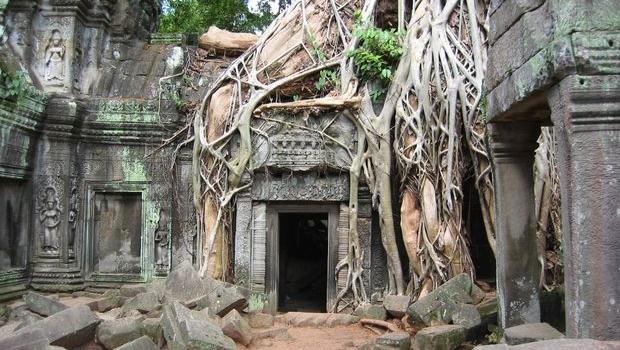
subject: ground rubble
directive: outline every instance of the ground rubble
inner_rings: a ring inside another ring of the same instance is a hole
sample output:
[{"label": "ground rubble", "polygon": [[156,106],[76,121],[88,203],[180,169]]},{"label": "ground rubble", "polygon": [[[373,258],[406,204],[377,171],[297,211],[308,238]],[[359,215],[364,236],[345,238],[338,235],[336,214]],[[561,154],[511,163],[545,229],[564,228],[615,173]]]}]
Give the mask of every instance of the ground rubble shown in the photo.
[{"label": "ground rubble", "polygon": [[[506,329],[499,345],[489,345],[484,336],[497,329],[497,303],[492,293],[486,293],[476,286],[468,275],[459,275],[413,303],[406,296],[386,296],[382,301],[358,306],[351,314],[289,312],[276,316],[258,311],[249,312],[248,301],[249,292],[237,286],[207,278],[201,278],[196,270],[188,263],[182,263],[172,271],[166,279],[146,284],[127,285],[100,293],[82,291],[71,294],[51,295],[29,291],[22,300],[0,308],[0,349],[27,350],[77,349],[84,350],[119,349],[125,350],[156,349],[180,350],[185,349],[305,349],[324,348],[378,350],[400,349],[435,350],[470,349],[490,350],[509,349],[552,349],[549,342],[559,341],[569,349],[575,345],[547,323],[524,325]],[[587,348],[598,349],[616,349],[618,344],[590,341]]]}]

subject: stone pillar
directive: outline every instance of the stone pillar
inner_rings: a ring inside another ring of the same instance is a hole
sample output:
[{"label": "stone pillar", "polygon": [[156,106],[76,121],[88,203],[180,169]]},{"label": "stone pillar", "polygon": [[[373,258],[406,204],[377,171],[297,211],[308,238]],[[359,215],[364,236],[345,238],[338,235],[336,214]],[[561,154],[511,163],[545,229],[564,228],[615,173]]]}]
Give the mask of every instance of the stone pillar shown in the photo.
[{"label": "stone pillar", "polygon": [[540,268],[537,259],[536,236],[536,219],[534,207],[533,178],[533,170],[534,152],[537,146],[536,142],[540,132],[539,124],[530,122],[499,122],[488,125],[488,139],[492,160],[492,167],[495,186],[497,253],[497,286],[500,312],[499,317],[500,325],[505,328],[525,323],[540,322],[539,288]]},{"label": "stone pillar", "polygon": [[569,75],[550,91],[549,102],[558,140],[557,147],[561,186],[562,210],[562,229],[564,248],[564,261],[566,300],[566,331],[568,337],[589,338],[605,340],[620,340],[620,150],[620,75],[596,76]]}]

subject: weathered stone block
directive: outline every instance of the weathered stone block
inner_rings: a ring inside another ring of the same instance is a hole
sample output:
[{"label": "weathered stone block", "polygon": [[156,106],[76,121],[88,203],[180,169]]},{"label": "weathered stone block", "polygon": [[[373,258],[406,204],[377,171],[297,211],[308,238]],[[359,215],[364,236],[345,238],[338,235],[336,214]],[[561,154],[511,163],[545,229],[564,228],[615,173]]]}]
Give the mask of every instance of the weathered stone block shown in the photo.
[{"label": "weathered stone block", "polygon": [[7,350],[47,350],[49,345],[49,340],[41,329],[37,328],[31,328],[31,329],[14,334],[0,339],[0,349]]},{"label": "weathered stone block", "polygon": [[63,310],[22,329],[16,333],[21,335],[26,334],[34,329],[41,329],[52,345],[62,346],[68,348],[73,348],[85,343],[93,339],[95,334],[96,328],[101,321],[86,305],[80,305]]},{"label": "weathered stone block", "polygon": [[437,320],[441,322],[448,323],[452,320],[452,315],[457,309],[457,305],[462,303],[471,304],[473,301],[471,295],[473,288],[479,288],[473,284],[470,276],[466,274],[461,274],[451,279],[427,295],[410,305],[407,312],[414,322],[422,322],[428,325],[433,320]]},{"label": "weathered stone block", "polygon": [[384,307],[390,315],[397,318],[401,318],[405,315],[411,301],[411,297],[404,295],[387,295],[384,297],[383,304]]},{"label": "weathered stone block", "polygon": [[409,334],[405,332],[391,332],[393,333],[388,333],[380,336],[376,338],[376,344],[380,346],[389,347],[390,349],[409,350],[411,346],[411,339]]},{"label": "weathered stone block", "polygon": [[156,294],[151,292],[141,293],[130,299],[126,301],[123,307],[123,311],[136,310],[142,313],[146,313],[158,309],[161,305]]},{"label": "weathered stone block", "polygon": [[490,34],[489,41],[491,45],[503,34],[524,14],[540,6],[545,0],[520,0],[518,1],[504,1],[490,17]]},{"label": "weathered stone block", "polygon": [[163,330],[162,330],[160,318],[145,318],[141,323],[141,333],[147,336],[152,339],[155,344],[162,344],[164,339],[163,334]]},{"label": "weathered stone block", "polygon": [[159,348],[150,338],[146,336],[141,336],[143,337],[138,338],[119,347],[115,350],[158,350]]},{"label": "weathered stone block", "polygon": [[147,289],[145,285],[141,284],[133,284],[129,285],[124,285],[119,289],[121,296],[129,298],[134,297],[139,294],[142,293],[146,293]]},{"label": "weathered stone block", "polygon": [[273,326],[274,322],[274,317],[270,314],[259,312],[253,312],[247,315],[248,324],[253,328],[267,328]]},{"label": "weathered stone block", "polygon": [[353,314],[363,319],[365,318],[370,319],[385,320],[387,317],[387,313],[385,309],[382,305],[364,303],[359,305],[355,310]]},{"label": "weathered stone block", "polygon": [[222,326],[221,328],[224,334],[232,339],[236,342],[240,343],[246,346],[249,345],[252,340],[252,331],[249,325],[246,320],[242,318],[238,311],[233,309],[222,319]]},{"label": "weathered stone block", "polygon": [[453,350],[465,341],[465,328],[458,325],[444,325],[440,326],[428,327],[421,330],[415,335],[415,343],[419,350]]},{"label": "weathered stone block", "polygon": [[238,287],[231,284],[207,278],[207,281],[209,286],[209,290],[206,298],[201,299],[198,303],[198,308],[208,307],[217,315],[221,317],[225,316],[229,312],[234,309],[241,311],[247,306],[247,300],[244,294],[241,293]]},{"label": "weathered stone block", "polygon": [[515,345],[539,341],[564,338],[564,335],[560,332],[546,323],[533,323],[529,324],[524,324],[517,326],[506,328],[504,331],[504,339],[507,344],[511,345]]},{"label": "weathered stone block", "polygon": [[184,261],[171,271],[165,282],[165,294],[167,300],[177,300],[182,302],[186,302],[200,297],[207,294],[208,290],[206,285],[203,281],[198,272],[194,268],[189,261]]},{"label": "weathered stone block", "polygon": [[140,322],[142,318],[130,317],[113,320],[104,321],[97,327],[97,338],[100,344],[101,344],[107,349],[114,349],[124,344],[134,340],[142,336]]},{"label": "weathered stone block", "polygon": [[234,341],[223,334],[222,330],[204,313],[197,311],[192,311],[183,306],[181,303],[175,301],[164,306],[161,322],[164,335],[170,350],[195,349],[228,349],[232,350],[236,349]]},{"label": "weathered stone block", "polygon": [[49,316],[56,313],[68,308],[68,306],[53,298],[34,292],[28,292],[22,297],[30,310],[38,314],[45,316]]}]

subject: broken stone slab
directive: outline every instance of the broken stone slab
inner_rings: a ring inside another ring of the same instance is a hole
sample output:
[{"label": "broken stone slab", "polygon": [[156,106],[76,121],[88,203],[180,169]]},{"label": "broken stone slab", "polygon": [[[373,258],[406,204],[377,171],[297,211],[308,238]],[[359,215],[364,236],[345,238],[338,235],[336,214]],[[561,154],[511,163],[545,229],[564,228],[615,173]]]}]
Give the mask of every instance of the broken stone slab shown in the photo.
[{"label": "broken stone slab", "polygon": [[41,329],[37,328],[33,328],[28,330],[13,334],[0,339],[0,349],[7,350],[47,350],[49,346],[49,340]]},{"label": "broken stone slab", "polygon": [[45,318],[41,316],[32,312],[25,312],[20,319],[21,321],[14,330],[18,330],[35,323]]},{"label": "broken stone slab", "polygon": [[240,315],[238,311],[233,309],[222,319],[221,328],[224,334],[232,339],[236,342],[240,343],[246,346],[249,345],[252,340],[252,331],[250,326],[244,318]]},{"label": "broken stone slab", "polygon": [[106,312],[119,307],[123,305],[125,299],[119,295],[113,295],[109,296],[103,297],[89,303],[91,310],[101,312]]},{"label": "broken stone slab", "polygon": [[184,303],[194,299],[202,297],[208,293],[207,285],[203,281],[199,274],[189,261],[183,261],[170,272],[164,283],[164,291],[167,301],[179,301]]},{"label": "broken stone slab", "polygon": [[428,327],[420,330],[415,337],[415,345],[421,350],[453,350],[466,340],[466,332],[464,327],[457,325],[442,325],[438,326]]},{"label": "broken stone slab", "polygon": [[146,293],[147,289],[145,285],[141,284],[131,284],[129,285],[124,285],[120,287],[119,291],[121,296],[128,298],[134,297],[139,294],[142,293]]},{"label": "broken stone slab", "polygon": [[406,313],[409,306],[411,300],[410,296],[402,295],[386,295],[383,301],[383,305],[389,315],[398,318],[402,318]]},{"label": "broken stone slab", "polygon": [[145,318],[141,323],[141,333],[144,335],[149,337],[155,344],[162,345],[164,338],[160,320],[159,318]]},{"label": "broken stone slab", "polygon": [[236,349],[234,341],[225,335],[216,323],[210,319],[206,313],[190,310],[177,301],[165,305],[161,319],[161,324],[166,341],[170,350],[195,349],[228,349],[232,350]]},{"label": "broken stone slab", "polygon": [[96,335],[99,343],[107,349],[114,349],[124,344],[134,340],[142,336],[141,327],[141,317],[128,317],[112,320],[108,320],[103,322],[98,326]]},{"label": "broken stone slab", "polygon": [[378,346],[382,347],[386,347],[392,349],[409,350],[411,346],[411,339],[409,333],[405,332],[394,332],[390,333],[386,333],[376,338],[375,342]]},{"label": "broken stone slab", "polygon": [[472,292],[476,294],[475,289],[479,289],[472,281],[469,275],[464,273],[454,277],[425,296],[410,305],[407,312],[414,322],[421,322],[429,326],[433,320],[448,324],[452,319],[452,315],[457,309],[457,304],[471,304],[475,301],[472,297]]},{"label": "broken stone slab", "polygon": [[274,319],[273,315],[265,313],[259,312],[252,312],[247,315],[247,320],[250,327],[255,328],[267,328],[272,327],[274,323]]},{"label": "broken stone slab", "polygon": [[601,341],[589,339],[555,339],[553,340],[549,340],[510,346],[511,345],[504,344],[477,346],[472,350],[559,350],[557,349],[566,350],[615,350],[620,349],[620,341]]},{"label": "broken stone slab", "polygon": [[546,340],[559,339],[564,338],[564,335],[553,327],[546,323],[530,323],[528,324],[524,324],[507,328],[504,331],[504,339],[506,344],[511,345],[515,345],[539,341]]},{"label": "broken stone slab", "polygon": [[63,310],[24,328],[18,331],[17,334],[26,334],[34,329],[41,329],[52,345],[61,346],[67,348],[74,348],[93,339],[95,334],[96,328],[101,321],[86,305],[80,305]]},{"label": "broken stone slab", "polygon": [[452,316],[452,320],[453,324],[459,325],[464,327],[466,332],[466,338],[472,340],[477,339],[485,333],[486,329],[482,322],[481,316],[477,309],[474,305],[468,304],[458,304],[455,311]]},{"label": "broken stone slab", "polygon": [[242,293],[239,287],[231,284],[209,278],[206,279],[209,289],[206,298],[201,299],[198,303],[197,308],[202,309],[208,307],[218,316],[222,317],[229,313],[233,309],[241,311],[246,307],[248,303],[244,293]]},{"label": "broken stone slab", "polygon": [[49,316],[68,308],[68,306],[62,303],[56,299],[34,292],[29,292],[23,295],[24,301],[30,310],[34,312],[43,316]]},{"label": "broken stone slab", "polygon": [[146,293],[141,293],[126,301],[123,306],[123,311],[136,310],[142,313],[147,313],[159,309],[161,305],[156,294],[152,292],[144,292]]},{"label": "broken stone slab", "polygon": [[358,322],[360,318],[356,316],[347,314],[323,313],[288,312],[288,313],[282,315],[276,316],[276,320],[282,323],[293,326],[302,327],[330,327],[353,324]]},{"label": "broken stone slab", "polygon": [[372,304],[366,303],[362,303],[357,307],[353,313],[354,315],[359,317],[362,319],[366,319],[387,320],[387,312],[383,305]]},{"label": "broken stone slab", "polygon": [[492,299],[488,300],[476,305],[476,307],[481,317],[481,322],[484,324],[497,324],[498,308],[498,302],[496,297]]},{"label": "broken stone slab", "polygon": [[160,348],[147,336],[143,336],[138,338],[119,347],[115,350],[157,350]]}]

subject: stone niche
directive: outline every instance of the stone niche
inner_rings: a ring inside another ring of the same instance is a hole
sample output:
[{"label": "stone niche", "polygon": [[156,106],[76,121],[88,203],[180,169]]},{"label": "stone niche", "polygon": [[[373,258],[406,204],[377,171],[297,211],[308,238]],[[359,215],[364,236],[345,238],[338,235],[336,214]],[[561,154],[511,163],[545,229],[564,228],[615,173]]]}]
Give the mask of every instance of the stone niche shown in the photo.
[{"label": "stone niche", "polygon": [[[345,286],[346,271],[335,274],[336,263],[346,257],[348,249],[349,217],[348,205],[349,197],[349,165],[357,147],[357,133],[354,125],[343,113],[330,111],[290,111],[282,112],[271,110],[253,118],[252,126],[263,132],[254,134],[252,166],[254,171],[250,187],[237,196],[235,212],[235,283],[250,289],[254,296],[254,300],[262,300],[264,309],[274,313],[280,310],[293,311],[282,307],[284,279],[288,280],[286,264],[293,264],[285,244],[290,244],[290,235],[297,235],[297,239],[307,239],[300,232],[309,230],[302,218],[311,218],[309,222],[322,222],[321,228],[326,236],[323,251],[319,254],[326,264],[319,268],[325,271],[319,293],[321,306],[316,311],[330,311],[338,292]],[[364,183],[359,184],[358,229],[364,257],[363,265],[365,270],[363,279],[368,295],[385,287],[385,256],[382,251],[380,240],[372,237],[379,235],[374,228],[369,192]],[[293,251],[305,253],[315,247],[304,246]],[[291,227],[291,220],[298,220],[296,229]],[[297,261],[307,268],[315,265]],[[244,181],[249,182],[250,177],[246,176]],[[233,155],[237,150],[233,147]]]}]

